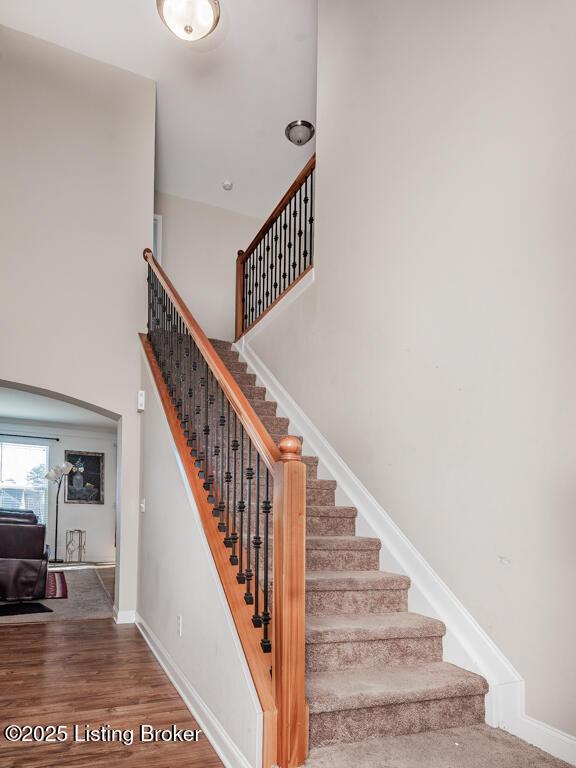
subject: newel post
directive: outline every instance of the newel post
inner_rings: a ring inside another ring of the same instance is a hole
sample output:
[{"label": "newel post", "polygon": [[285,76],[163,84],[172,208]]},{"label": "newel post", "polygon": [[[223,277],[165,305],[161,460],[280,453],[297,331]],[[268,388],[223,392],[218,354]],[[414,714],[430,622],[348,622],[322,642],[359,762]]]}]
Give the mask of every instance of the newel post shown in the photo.
[{"label": "newel post", "polygon": [[279,768],[296,768],[305,762],[308,749],[308,708],[305,696],[305,602],[306,468],[301,459],[301,443],[297,437],[284,437],[278,445],[282,459],[275,465],[274,476],[273,522],[274,529],[273,582],[273,636],[274,666],[273,683],[278,716],[277,757]]},{"label": "newel post", "polygon": [[236,289],[235,312],[235,340],[238,340],[242,336],[243,330],[243,320],[244,308],[243,304],[244,294],[244,251],[240,250],[237,255],[236,266]]}]

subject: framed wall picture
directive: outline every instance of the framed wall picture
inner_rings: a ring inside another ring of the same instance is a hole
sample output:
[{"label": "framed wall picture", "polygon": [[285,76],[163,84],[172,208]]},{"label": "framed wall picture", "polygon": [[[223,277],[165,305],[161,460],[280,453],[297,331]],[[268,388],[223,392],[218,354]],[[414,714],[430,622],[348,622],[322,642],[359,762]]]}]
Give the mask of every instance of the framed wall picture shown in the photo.
[{"label": "framed wall picture", "polygon": [[64,502],[68,503],[81,504],[104,504],[104,453],[65,450],[65,459],[74,466],[66,478]]}]

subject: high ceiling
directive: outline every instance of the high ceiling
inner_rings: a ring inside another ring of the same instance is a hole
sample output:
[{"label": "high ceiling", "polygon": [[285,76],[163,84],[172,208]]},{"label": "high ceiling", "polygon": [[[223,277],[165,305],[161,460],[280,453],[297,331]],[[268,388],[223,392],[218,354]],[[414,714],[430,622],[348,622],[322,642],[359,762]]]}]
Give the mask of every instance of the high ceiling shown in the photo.
[{"label": "high ceiling", "polygon": [[[185,43],[171,34],[158,17],[155,0],[0,0],[0,24],[34,35],[80,53],[156,80],[157,84],[157,190],[261,217],[267,215],[313,152],[313,141],[304,147],[292,146],[284,136],[284,128],[291,120],[303,118],[315,122],[316,79],[316,0],[220,0],[222,18],[213,35],[195,43]],[[235,185],[230,193],[222,189],[222,180],[229,179]]]}]

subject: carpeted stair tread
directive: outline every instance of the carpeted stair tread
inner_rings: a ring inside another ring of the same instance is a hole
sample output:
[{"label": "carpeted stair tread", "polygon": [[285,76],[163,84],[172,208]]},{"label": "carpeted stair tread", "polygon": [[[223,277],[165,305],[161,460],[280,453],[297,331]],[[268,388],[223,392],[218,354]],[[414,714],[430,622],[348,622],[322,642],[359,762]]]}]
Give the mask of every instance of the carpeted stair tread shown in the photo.
[{"label": "carpeted stair tread", "polygon": [[306,682],[306,688],[311,714],[373,707],[469,696],[484,695],[488,689],[486,681],[480,676],[445,662],[433,662],[416,665],[396,666],[391,665],[376,669],[356,669],[309,673]]},{"label": "carpeted stair tread", "polygon": [[269,431],[269,433],[274,442],[277,444],[285,437],[289,434],[292,436],[297,437],[303,443],[303,437],[298,435],[294,435],[286,431],[281,432]]},{"label": "carpeted stair tread", "polygon": [[389,590],[408,589],[410,585],[410,580],[408,576],[382,571],[319,571],[306,573],[306,591],[347,591],[370,590]]},{"label": "carpeted stair tread", "polygon": [[367,537],[353,536],[307,536],[306,541],[306,549],[329,550],[380,550],[381,546],[381,539]]},{"label": "carpeted stair tread", "polygon": [[400,639],[430,637],[442,637],[446,630],[445,625],[441,621],[410,612],[395,612],[386,614],[379,614],[308,616],[306,620],[306,642],[315,644],[345,642],[369,641],[389,639]]},{"label": "carpeted stair tread", "polygon": [[338,506],[320,506],[308,505],[306,511],[307,516],[318,517],[343,518],[356,518],[357,514],[357,511],[355,507]]},{"label": "carpeted stair tread", "polygon": [[304,768],[569,768],[568,764],[551,756],[522,740],[502,730],[483,724],[380,738],[373,738],[346,744],[339,744],[311,749]]}]

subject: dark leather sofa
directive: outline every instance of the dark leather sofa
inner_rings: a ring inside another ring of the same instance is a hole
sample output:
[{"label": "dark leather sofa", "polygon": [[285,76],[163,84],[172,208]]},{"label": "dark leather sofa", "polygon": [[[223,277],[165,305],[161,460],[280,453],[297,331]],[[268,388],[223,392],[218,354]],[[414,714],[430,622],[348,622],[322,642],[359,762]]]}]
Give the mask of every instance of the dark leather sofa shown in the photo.
[{"label": "dark leather sofa", "polygon": [[45,595],[49,555],[49,547],[45,546],[45,525],[39,524],[34,512],[0,509],[0,601],[20,601],[42,599]]}]

